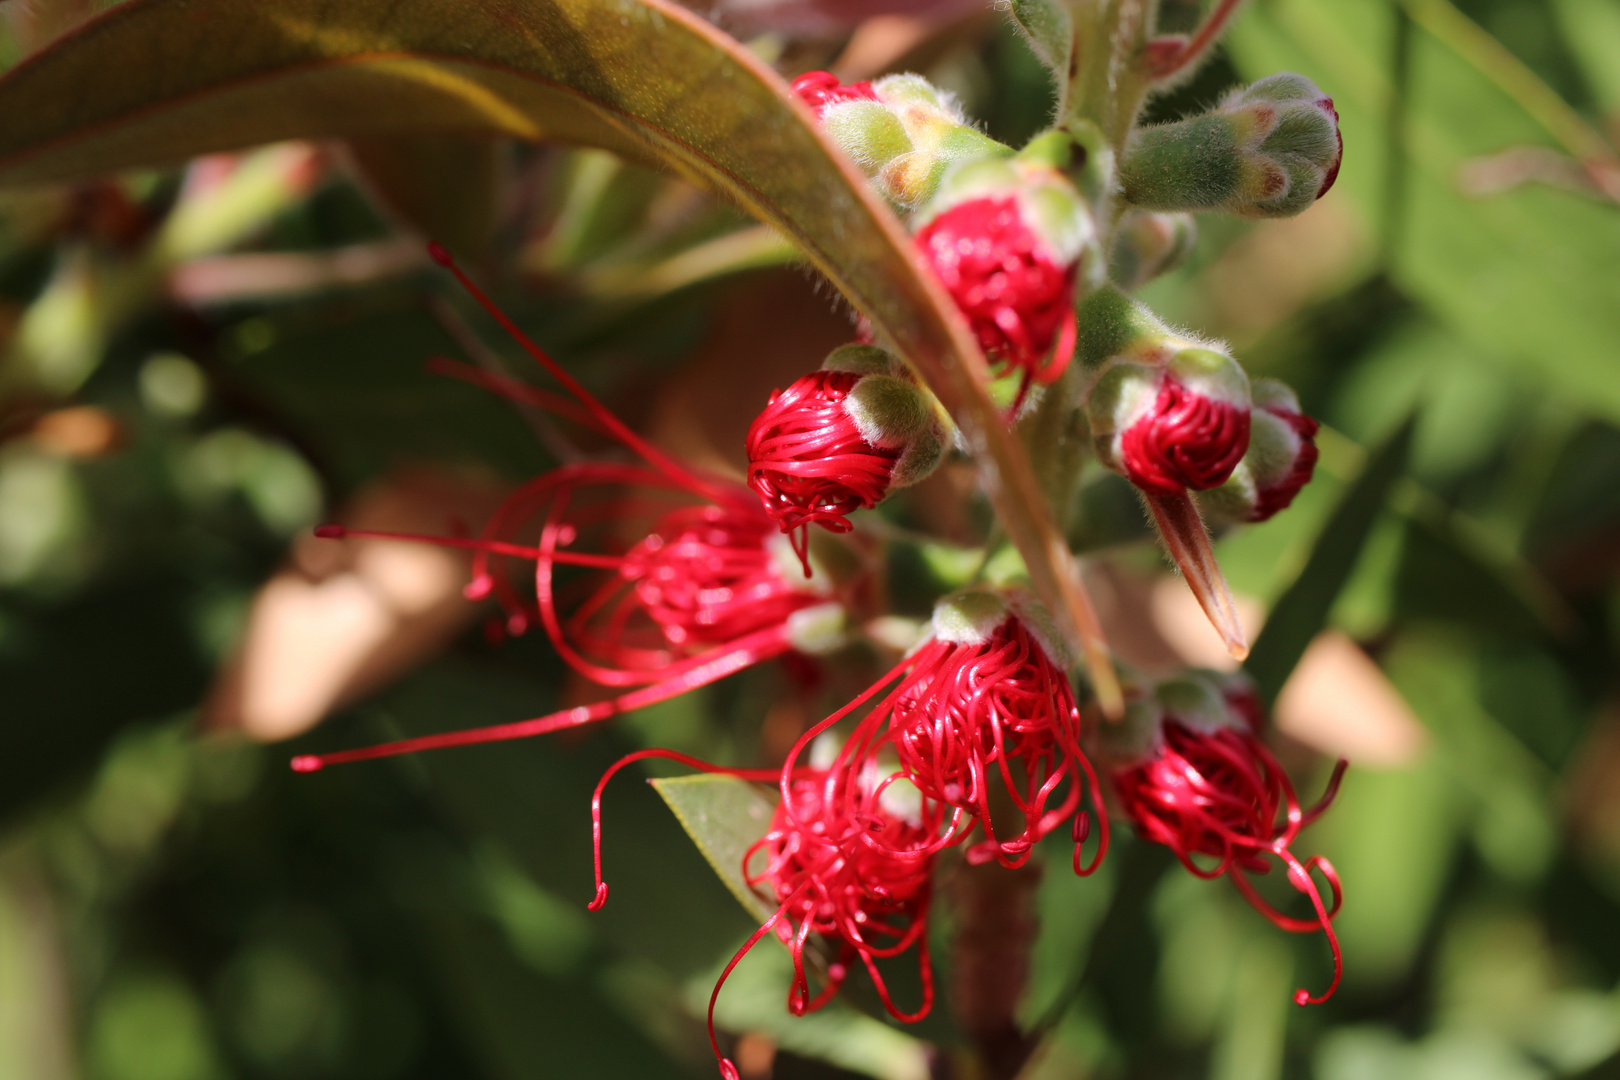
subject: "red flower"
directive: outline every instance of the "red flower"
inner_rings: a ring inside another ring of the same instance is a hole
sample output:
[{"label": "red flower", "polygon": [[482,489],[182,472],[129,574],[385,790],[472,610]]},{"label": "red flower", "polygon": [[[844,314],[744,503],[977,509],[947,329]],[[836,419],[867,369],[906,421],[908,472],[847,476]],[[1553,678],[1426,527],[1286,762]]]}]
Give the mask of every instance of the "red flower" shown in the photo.
[{"label": "red flower", "polygon": [[1206,490],[1226,482],[1249,446],[1250,410],[1243,404],[1228,402],[1191,391],[1173,376],[1166,376],[1150,409],[1120,434],[1120,457],[1126,476],[1137,486],[1149,492],[1172,495],[1187,489]]},{"label": "red flower", "polygon": [[[469,598],[494,597],[506,610],[505,631],[521,633],[538,620],[560,655],[581,674],[605,686],[637,688],[610,700],[509,724],[418,738],[326,755],[295,757],[293,769],[312,772],[326,765],[422,750],[531,736],[588,723],[656,703],[794,649],[797,614],[834,601],[817,583],[789,581],[770,548],[777,528],[747,488],[694,471],[637,436],[527,338],[437,251],[473,294],[573,395],[589,423],[613,436],[642,459],[642,464],[581,463],[565,465],[531,481],[509,496],[476,538],[383,534],[323,525],[320,537],[373,536],[471,549],[475,559]],[[533,564],[535,599],[528,602],[507,571],[512,559]],[[538,520],[538,542],[527,546],[511,539],[524,525]],[[564,612],[557,598],[570,593],[584,598]],[[628,530],[642,537],[627,547],[619,537]],[[504,391],[504,383],[485,377],[475,380]],[[558,570],[586,575],[558,582]]]},{"label": "red flower", "polygon": [[845,516],[855,510],[874,507],[886,494],[902,447],[882,448],[869,443],[845,405],[850,393],[864,376],[854,372],[822,370],[799,378],[784,391],[774,391],[766,407],[751,425],[746,442],[749,461],[748,483],[759,496],[767,513],[788,533],[809,577],[808,530],[812,523],[842,534],[852,527]]},{"label": "red flower", "polygon": [[855,100],[877,100],[877,96],[870,81],[862,81],[842,86],[837,76],[830,72],[817,70],[807,72],[797,77],[792,84],[792,91],[819,116],[827,107],[841,102]]},{"label": "red flower", "polygon": [[1076,323],[1073,302],[1078,261],[1063,262],[1025,221],[1016,196],[970,198],[938,214],[916,234],[916,243],[931,267],[956,302],[987,355],[1025,372],[1027,380],[1050,384],[1062,375],[1073,355],[1076,342]]},{"label": "red flower", "polygon": [[[1309,811],[1302,811],[1292,782],[1251,725],[1259,714],[1258,701],[1229,692],[1220,716],[1180,717],[1169,711],[1159,721],[1149,749],[1137,759],[1109,771],[1122,810],[1143,839],[1169,847],[1189,872],[1207,880],[1227,875],[1256,909],[1281,928],[1293,932],[1324,932],[1333,951],[1335,972],[1327,991],[1314,997],[1301,988],[1294,999],[1300,1005],[1326,1001],[1337,987],[1343,966],[1332,921],[1343,901],[1338,878],[1330,862],[1320,855],[1301,862],[1289,849],[1302,828],[1314,821],[1332,802],[1346,763],[1340,761],[1321,801]],[[1289,883],[1309,899],[1317,915],[1313,921],[1284,916],[1260,896],[1246,875],[1266,872],[1273,857],[1286,867]],[[1311,876],[1319,871],[1329,886],[1333,904],[1328,908]]]},{"label": "red flower", "polygon": [[[749,780],[777,780],[783,793],[766,834],[746,851],[741,869],[745,882],[777,908],[730,960],[713,989],[708,1010],[709,1035],[723,1077],[736,1080],[736,1067],[720,1052],[714,1031],[714,1007],[726,979],[750,949],[772,931],[791,951],[794,974],[787,1005],[795,1017],[820,1009],[839,991],[857,957],[866,968],[888,1012],[907,1024],[923,1019],[932,1008],[933,986],[926,930],[941,813],[937,808],[909,817],[885,806],[885,794],[899,777],[880,778],[871,759],[850,773],[807,769],[741,770],[717,767],[669,750],[646,750],[622,758],[600,779],[592,803],[597,886],[590,908],[599,911],[609,895],[601,873],[601,797],[606,784],[623,766],[652,756],[674,760],[708,772],[725,773]],[[916,948],[923,993],[919,1008],[907,1014],[895,1004],[875,961],[898,956]],[[812,996],[804,955],[812,932],[836,945],[837,955],[827,966],[825,986]]]},{"label": "red flower", "polygon": [[[1072,820],[1075,873],[1088,874],[1099,865],[1108,845],[1107,816],[1098,805],[1099,849],[1088,865],[1080,865],[1080,847],[1090,834],[1090,813],[1079,810],[1084,787],[1089,786],[1096,801],[1096,774],[1080,746],[1080,715],[1067,677],[1021,617],[1011,612],[1004,599],[989,593],[967,593],[942,603],[935,619],[936,635],[866,692],[869,698],[899,678],[899,682],[856,728],[832,767],[834,772],[855,770],[888,747],[897,755],[904,777],[916,786],[926,804],[952,808],[949,826],[933,844],[940,849],[965,841],[977,825],[985,836],[967,851],[971,862],[997,861],[1010,868],[1024,864],[1042,837]],[[1000,787],[1023,820],[1020,827],[999,834],[993,819],[992,791]],[[808,731],[788,759],[791,766],[805,745],[847,713],[847,708]]]}]

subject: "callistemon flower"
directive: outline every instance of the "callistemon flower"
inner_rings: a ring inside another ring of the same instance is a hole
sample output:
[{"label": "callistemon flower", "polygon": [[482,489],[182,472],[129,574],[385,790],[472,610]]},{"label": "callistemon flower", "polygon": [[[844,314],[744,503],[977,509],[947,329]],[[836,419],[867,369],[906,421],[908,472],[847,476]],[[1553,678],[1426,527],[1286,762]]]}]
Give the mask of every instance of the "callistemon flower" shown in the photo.
[{"label": "callistemon flower", "polygon": [[[935,844],[942,848],[966,841],[977,825],[984,838],[967,849],[970,861],[1022,866],[1041,837],[1070,822],[1075,843],[1074,871],[1092,873],[1106,852],[1109,826],[1098,800],[1095,773],[1080,746],[1080,714],[1063,663],[1054,659],[1056,635],[1042,631],[1040,610],[1022,598],[1017,608],[1002,594],[975,590],[948,596],[935,607],[931,638],[867,693],[879,691],[899,677],[898,683],[857,726],[832,769],[850,771],[889,747],[897,756],[902,772],[928,802],[952,808],[950,826]],[[1088,785],[1100,825],[1096,855],[1082,866],[1080,850],[1090,834],[1091,812],[1080,809]],[[842,715],[835,714],[806,734],[815,736]],[[1011,826],[1004,818],[1009,811],[1022,820]]]},{"label": "callistemon flower", "polygon": [[1024,374],[1025,382],[1050,383],[1062,376],[1074,355],[1077,330],[1074,302],[1082,262],[1095,242],[1094,224],[1082,196],[1058,169],[1040,161],[987,159],[959,164],[945,177],[938,194],[915,221],[917,248],[954,300],[988,357]]},{"label": "callistemon flower", "polygon": [[[597,892],[589,907],[598,911],[609,898],[601,861],[601,800],[610,778],[629,763],[651,757],[667,758],[706,771],[777,782],[783,794],[765,834],[745,852],[740,870],[746,885],[776,909],[734,955],[712,990],[708,1012],[709,1034],[723,1078],[737,1080],[736,1067],[721,1053],[714,1032],[714,1006],[729,974],[758,941],[773,932],[791,951],[794,973],[786,1007],[796,1017],[820,1009],[840,990],[856,958],[865,966],[887,1011],[902,1023],[922,1020],[931,1009],[934,994],[926,928],[942,810],[923,799],[905,798],[903,777],[883,774],[870,757],[856,769],[842,772],[818,769],[746,770],[717,767],[671,751],[649,750],[627,755],[602,776],[592,801]],[[923,997],[915,1011],[905,1012],[894,1001],[875,961],[916,949]],[[826,966],[824,986],[813,994],[804,954],[814,933],[837,950]]]},{"label": "callistemon flower", "polygon": [[857,509],[873,507],[892,490],[916,482],[930,473],[942,457],[945,435],[941,411],[928,393],[904,377],[891,374],[887,354],[872,346],[850,345],[834,351],[823,370],[796,379],[786,390],[775,391],[747,434],[748,480],[767,512],[790,537],[809,577],[808,529],[813,523],[842,534],[852,527],[846,516]]},{"label": "callistemon flower", "polygon": [[1225,485],[1201,494],[1198,501],[1210,517],[1227,522],[1263,522],[1288,507],[1312,477],[1319,454],[1314,439],[1320,424],[1302,412],[1294,392],[1277,380],[1255,379],[1252,385],[1254,407],[1251,413],[1251,431],[1249,449]]},{"label": "callistemon flower", "polygon": [[[1321,1003],[1334,993],[1343,968],[1333,922],[1343,897],[1332,863],[1318,855],[1301,862],[1290,850],[1301,829],[1316,819],[1334,799],[1346,763],[1339,761],[1322,800],[1309,811],[1302,810],[1290,778],[1263,742],[1256,725],[1262,716],[1256,696],[1240,677],[1192,672],[1157,685],[1152,694],[1134,698],[1121,725],[1099,725],[1097,746],[1119,806],[1142,839],[1168,847],[1191,873],[1206,879],[1227,875],[1254,907],[1280,928],[1293,932],[1323,932],[1334,956],[1334,978],[1325,992],[1315,997],[1302,988],[1293,995],[1297,1004]],[[1259,895],[1247,875],[1266,873],[1273,858],[1285,867],[1289,883],[1309,900],[1316,918],[1299,919],[1284,915]],[[1333,902],[1326,904],[1312,876],[1314,871],[1327,882]]]},{"label": "callistemon flower", "polygon": [[1209,348],[1185,348],[1174,354],[1165,365],[1119,363],[1108,369],[1091,392],[1086,409],[1100,460],[1149,494],[1175,495],[1187,490],[1207,490],[1226,482],[1248,448],[1250,428],[1250,390],[1248,378],[1233,359]]},{"label": "callistemon flower", "polygon": [[[507,630],[520,633],[538,621],[563,659],[587,678],[606,686],[635,688],[612,699],[528,720],[293,760],[296,771],[314,771],[326,765],[429,749],[538,735],[603,719],[672,697],[788,651],[820,652],[839,645],[845,613],[829,574],[801,578],[786,540],[746,486],[708,476],[677,461],[635,434],[508,321],[437,247],[433,251],[532,355],[568,389],[589,424],[609,434],[642,459],[639,464],[585,462],[565,465],[523,485],[503,502],[478,537],[437,537],[320,527],[316,535],[335,539],[354,536],[404,540],[473,550],[474,576],[466,591],[470,599],[495,598],[505,609]],[[553,404],[544,397],[493,378],[463,372],[469,379],[532,403]],[[526,601],[508,570],[513,563],[532,567],[535,599]],[[527,524],[538,529],[538,541],[524,545],[513,538]],[[582,599],[563,610],[558,598],[571,592]],[[559,571],[585,577],[558,581]],[[626,545],[625,531],[640,538]]]}]

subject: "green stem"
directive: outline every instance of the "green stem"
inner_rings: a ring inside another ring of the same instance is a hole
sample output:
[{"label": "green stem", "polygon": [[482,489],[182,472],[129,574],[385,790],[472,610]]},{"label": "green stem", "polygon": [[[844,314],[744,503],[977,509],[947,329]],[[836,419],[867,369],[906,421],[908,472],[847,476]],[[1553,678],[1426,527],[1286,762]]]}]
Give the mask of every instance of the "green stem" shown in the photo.
[{"label": "green stem", "polygon": [[1402,0],[1402,5],[1413,21],[1492,81],[1565,147],[1568,152],[1584,161],[1612,161],[1616,153],[1603,136],[1511,51],[1448,0]]}]

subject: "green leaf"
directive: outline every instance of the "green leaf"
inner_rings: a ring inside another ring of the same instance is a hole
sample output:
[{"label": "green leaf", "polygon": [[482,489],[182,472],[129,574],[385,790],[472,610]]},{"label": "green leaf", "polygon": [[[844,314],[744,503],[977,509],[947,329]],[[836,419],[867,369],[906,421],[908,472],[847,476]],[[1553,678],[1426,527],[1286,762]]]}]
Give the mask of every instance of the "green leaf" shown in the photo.
[{"label": "green leaf", "polygon": [[652,780],[652,784],[722,881],[749,912],[763,922],[774,914],[775,907],[759,897],[743,878],[742,867],[749,848],[767,832],[775,808],[757,785],[726,775],[702,774],[692,776]]},{"label": "green leaf", "polygon": [[1364,545],[1397,479],[1404,473],[1415,426],[1415,417],[1410,418],[1376,451],[1326,523],[1302,572],[1274,607],[1244,667],[1255,680],[1264,701],[1273,702],[1310,642],[1326,623],[1334,603],[1356,565]]},{"label": "green leaf", "polygon": [[[960,425],[1009,536],[1026,558],[1034,588],[1091,638],[1095,621],[1032,469],[990,398],[985,360],[942,287],[914,262],[910,238],[850,162],[826,143],[780,77],[736,42],[669,0],[518,0],[476,5],[447,0],[129,0],[0,78],[0,185],[68,180],[288,138],[356,137],[416,132],[478,132],[594,146],[675,169],[721,194],[787,236],[915,367]],[[1113,683],[1095,640],[1090,649],[1103,687]]]}]

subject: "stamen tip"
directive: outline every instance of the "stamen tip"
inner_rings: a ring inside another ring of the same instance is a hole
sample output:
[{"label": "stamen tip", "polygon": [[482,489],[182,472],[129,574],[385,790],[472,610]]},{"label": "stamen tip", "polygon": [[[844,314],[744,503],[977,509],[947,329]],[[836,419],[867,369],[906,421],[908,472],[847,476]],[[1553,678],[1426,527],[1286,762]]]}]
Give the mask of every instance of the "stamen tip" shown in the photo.
[{"label": "stamen tip", "polygon": [[347,536],[347,527],[337,524],[323,524],[315,527],[313,533],[318,539],[341,539]]},{"label": "stamen tip", "polygon": [[1295,1004],[1302,1007],[1311,1004],[1311,996],[1307,990],[1302,988],[1295,991],[1293,998]]},{"label": "stamen tip", "polygon": [[430,258],[436,263],[442,266],[449,267],[453,265],[453,258],[447,249],[436,241],[428,243],[427,250]]},{"label": "stamen tip", "polygon": [[596,895],[587,905],[589,911],[595,912],[601,910],[608,898],[609,889],[606,883],[603,882],[598,884]]},{"label": "stamen tip", "polygon": [[720,1064],[720,1074],[724,1080],[740,1080],[740,1075],[736,1066],[728,1059],[721,1059]]},{"label": "stamen tip", "polygon": [[312,773],[322,770],[324,763],[320,757],[315,755],[298,755],[291,760],[290,765],[292,771],[302,773]]}]

